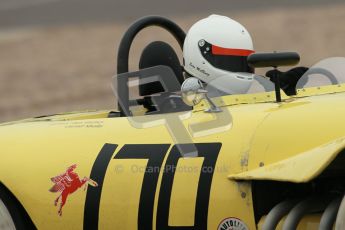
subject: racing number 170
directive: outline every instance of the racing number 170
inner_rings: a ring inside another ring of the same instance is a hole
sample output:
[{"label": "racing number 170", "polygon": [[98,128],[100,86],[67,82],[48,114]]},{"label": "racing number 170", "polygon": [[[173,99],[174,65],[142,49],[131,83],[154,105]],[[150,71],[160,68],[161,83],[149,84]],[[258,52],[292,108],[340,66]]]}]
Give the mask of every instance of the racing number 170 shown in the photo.
[{"label": "racing number 170", "polygon": [[[179,151],[178,145],[174,145],[170,151],[163,169],[172,169],[170,170],[163,170],[163,174],[158,199],[156,229],[172,230],[176,229],[183,230],[198,230],[207,229],[207,221],[210,192],[213,174],[218,155],[221,147],[221,143],[199,143],[195,144],[181,144],[188,148],[188,145],[194,145],[198,152],[198,157],[204,158],[202,168],[208,170],[201,170],[197,189],[194,226],[168,226],[170,201],[175,172],[179,158],[182,157]],[[107,167],[117,147],[117,144],[105,144],[99,154],[92,168],[90,177],[98,182],[99,187],[88,187],[84,211],[84,229],[98,229],[99,208],[103,183]],[[160,170],[146,170],[142,184],[138,214],[138,230],[146,230],[153,229],[153,214],[156,189],[159,176]],[[146,168],[161,169],[166,154],[171,144],[127,144],[120,149],[113,159],[149,159]]]}]

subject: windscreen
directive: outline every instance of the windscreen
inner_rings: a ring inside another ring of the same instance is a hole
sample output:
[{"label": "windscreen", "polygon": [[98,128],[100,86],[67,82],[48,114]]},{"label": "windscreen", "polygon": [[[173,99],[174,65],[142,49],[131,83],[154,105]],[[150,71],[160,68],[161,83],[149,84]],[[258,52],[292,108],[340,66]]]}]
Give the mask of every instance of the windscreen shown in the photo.
[{"label": "windscreen", "polygon": [[220,95],[232,95],[255,94],[269,92],[274,91],[274,84],[269,78],[254,74],[248,73],[239,72],[235,73],[229,72],[228,74],[218,77],[206,83],[207,87],[217,90]]},{"label": "windscreen", "polygon": [[296,89],[301,89],[331,85],[340,85],[345,83],[345,57],[331,57],[333,58],[328,58],[321,61],[309,68],[309,69],[299,80],[296,85]]}]

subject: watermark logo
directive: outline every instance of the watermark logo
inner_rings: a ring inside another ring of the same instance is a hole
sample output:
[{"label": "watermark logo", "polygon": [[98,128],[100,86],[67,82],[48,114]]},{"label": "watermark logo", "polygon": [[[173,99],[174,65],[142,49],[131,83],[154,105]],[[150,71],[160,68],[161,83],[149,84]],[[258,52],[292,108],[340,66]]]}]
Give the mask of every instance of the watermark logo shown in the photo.
[{"label": "watermark logo", "polygon": [[[138,90],[142,84],[155,83],[159,82],[166,91],[161,95],[167,97],[162,100],[169,101],[169,96],[173,96],[183,103],[179,92],[181,87],[179,82],[171,79],[177,79],[172,70],[167,69],[160,66],[156,66],[136,72],[117,75],[113,79],[113,89],[119,103],[118,103],[132,127],[140,129],[164,125],[168,131],[173,140],[174,144],[178,144],[193,143],[193,138],[202,137],[219,133],[229,130],[232,125],[232,117],[227,108],[220,112],[214,113],[207,113],[207,118],[197,122],[190,121],[192,117],[193,111],[191,110],[187,111],[159,113],[154,115],[135,116],[130,108],[141,106],[140,99],[131,100],[129,96],[133,91]],[[223,105],[222,97],[222,92],[211,86],[213,82],[209,82],[205,88],[213,103],[219,105]],[[197,149],[192,145],[179,145],[180,154],[184,157],[198,157]],[[156,111],[164,111],[164,107],[170,106],[164,103],[154,104]],[[159,97],[159,95],[152,95],[150,100],[155,101],[155,97]],[[203,103],[207,106],[207,99]],[[217,77],[218,83],[220,81]]]}]

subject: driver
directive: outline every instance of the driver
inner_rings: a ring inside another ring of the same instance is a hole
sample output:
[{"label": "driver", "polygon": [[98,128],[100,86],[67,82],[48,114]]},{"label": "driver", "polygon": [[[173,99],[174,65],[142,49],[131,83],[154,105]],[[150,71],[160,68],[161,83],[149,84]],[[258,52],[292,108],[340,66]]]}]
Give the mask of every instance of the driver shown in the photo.
[{"label": "driver", "polygon": [[[245,27],[236,21],[225,16],[217,15],[212,15],[195,23],[189,30],[185,39],[183,49],[184,65],[184,69],[187,76],[193,76],[227,94],[243,94],[247,92],[253,81],[253,77],[254,69],[249,66],[247,62],[247,57],[254,52],[252,39]],[[295,87],[298,80],[305,72],[308,68],[298,67],[286,72],[277,72],[281,80],[281,87],[287,95],[295,94]],[[274,70],[266,72],[266,76],[270,78],[274,75]]]}]

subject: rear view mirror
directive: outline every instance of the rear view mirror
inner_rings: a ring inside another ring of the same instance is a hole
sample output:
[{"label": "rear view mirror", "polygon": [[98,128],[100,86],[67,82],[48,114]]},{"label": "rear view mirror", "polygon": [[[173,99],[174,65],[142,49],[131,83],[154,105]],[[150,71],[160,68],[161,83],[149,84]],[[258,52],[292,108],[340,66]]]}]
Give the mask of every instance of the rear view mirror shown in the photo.
[{"label": "rear view mirror", "polygon": [[190,106],[192,106],[196,105],[200,103],[202,99],[204,99],[209,103],[210,107],[209,109],[205,110],[205,112],[215,113],[216,112],[221,112],[222,110],[213,103],[211,99],[207,96],[207,92],[204,88],[202,82],[198,79],[194,77],[188,77],[183,83],[181,87],[182,98],[185,103]]},{"label": "rear view mirror", "polygon": [[[300,57],[298,53],[294,52],[276,52],[272,53],[256,53],[249,55],[247,59],[248,65],[254,68],[259,68],[272,67],[275,69],[280,66],[289,66],[298,64],[300,60]],[[277,102],[281,102],[280,86],[280,81],[278,76],[276,72],[274,78],[275,88],[276,100]]]},{"label": "rear view mirror", "polygon": [[247,60],[249,65],[254,68],[272,67],[276,68],[280,66],[290,66],[298,64],[300,60],[300,57],[298,53],[294,52],[276,52],[274,53],[255,53],[248,56]]}]

